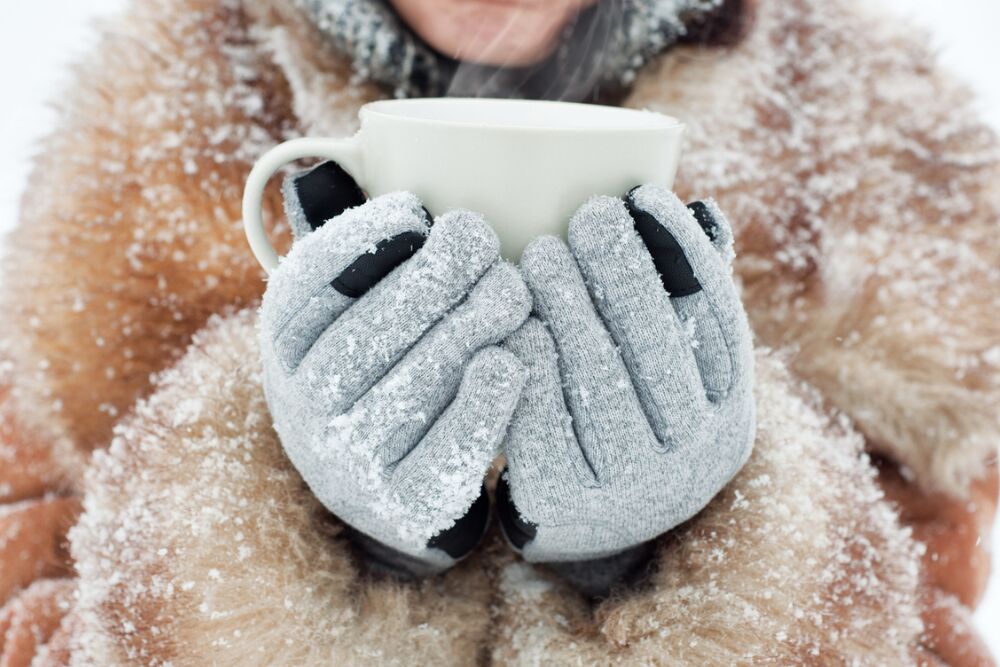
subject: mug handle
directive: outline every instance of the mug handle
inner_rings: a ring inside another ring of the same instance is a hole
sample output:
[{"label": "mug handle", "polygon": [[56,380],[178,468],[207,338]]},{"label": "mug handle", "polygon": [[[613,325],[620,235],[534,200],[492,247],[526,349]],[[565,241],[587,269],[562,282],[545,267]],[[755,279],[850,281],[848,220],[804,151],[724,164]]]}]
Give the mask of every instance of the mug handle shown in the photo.
[{"label": "mug handle", "polygon": [[345,139],[313,138],[298,138],[279,144],[264,154],[253,167],[247,179],[242,204],[242,214],[245,233],[252,252],[269,275],[278,266],[278,255],[265,234],[262,211],[263,198],[267,183],[276,172],[288,163],[305,158],[321,158],[335,161],[353,178],[364,191],[365,186],[357,176],[364,172],[360,137],[356,135]]}]

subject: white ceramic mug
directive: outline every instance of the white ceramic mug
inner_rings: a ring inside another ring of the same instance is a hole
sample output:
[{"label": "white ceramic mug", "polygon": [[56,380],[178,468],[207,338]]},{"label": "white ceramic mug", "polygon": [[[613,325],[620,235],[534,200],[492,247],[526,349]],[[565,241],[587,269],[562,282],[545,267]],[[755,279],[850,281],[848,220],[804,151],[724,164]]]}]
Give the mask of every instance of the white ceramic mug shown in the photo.
[{"label": "white ceramic mug", "polygon": [[435,217],[450,209],[463,208],[483,214],[501,238],[503,256],[515,262],[528,242],[541,234],[563,234],[574,211],[591,196],[599,194],[621,196],[637,184],[654,183],[671,187],[678,163],[684,126],[677,119],[656,113],[602,106],[553,102],[480,99],[430,98],[382,101],[366,104],[360,111],[361,130],[351,138],[306,138],[291,140],[270,150],[254,166],[247,181],[243,203],[244,226],[251,248],[262,265],[270,273],[279,260],[264,231],[261,208],[264,190],[269,178],[285,164],[302,158],[322,158],[337,161],[370,197],[403,190],[415,193]]}]

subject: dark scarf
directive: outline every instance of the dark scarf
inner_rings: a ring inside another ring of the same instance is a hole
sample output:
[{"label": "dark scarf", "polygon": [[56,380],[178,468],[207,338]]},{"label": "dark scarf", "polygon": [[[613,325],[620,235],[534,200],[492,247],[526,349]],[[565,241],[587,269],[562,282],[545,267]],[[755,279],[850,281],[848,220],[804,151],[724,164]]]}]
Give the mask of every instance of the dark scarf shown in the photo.
[{"label": "dark scarf", "polygon": [[529,68],[502,68],[459,62],[437,53],[418,38],[402,23],[386,0],[297,0],[335,46],[352,60],[358,75],[390,88],[399,97],[442,96],[499,97],[583,101],[615,95],[631,83],[639,69],[651,58],[684,37],[692,23],[697,24],[723,4],[723,0],[601,0],[583,11],[564,29],[559,46],[547,60]]}]

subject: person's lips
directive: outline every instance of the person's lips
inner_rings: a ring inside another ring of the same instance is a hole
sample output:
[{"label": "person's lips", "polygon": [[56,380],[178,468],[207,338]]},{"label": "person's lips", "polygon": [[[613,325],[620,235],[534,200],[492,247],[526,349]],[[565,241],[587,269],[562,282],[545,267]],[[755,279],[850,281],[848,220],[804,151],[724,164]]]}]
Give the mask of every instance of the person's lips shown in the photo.
[{"label": "person's lips", "polygon": [[476,63],[517,67],[529,65],[542,60],[551,53],[564,26],[582,8],[595,0],[392,0],[393,5],[407,24],[432,47],[450,57]]}]

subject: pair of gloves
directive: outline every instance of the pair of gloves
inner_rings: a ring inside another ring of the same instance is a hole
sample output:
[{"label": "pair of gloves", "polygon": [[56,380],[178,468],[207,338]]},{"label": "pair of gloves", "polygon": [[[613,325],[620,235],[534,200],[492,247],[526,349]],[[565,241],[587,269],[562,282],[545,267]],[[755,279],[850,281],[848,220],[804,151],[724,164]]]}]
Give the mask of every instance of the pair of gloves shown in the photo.
[{"label": "pair of gloves", "polygon": [[751,339],[745,315],[731,279],[732,233],[714,203],[683,204],[665,189],[643,185],[621,199],[599,196],[586,203],[570,221],[568,243],[542,236],[526,248],[519,268],[500,260],[498,239],[482,216],[458,210],[433,220],[414,195],[399,192],[368,201],[338,165],[327,163],[285,181],[285,201],[296,242],[271,277],[262,305],[260,333],[267,401],[285,452],[320,501],[351,528],[373,565],[399,575],[424,576],[446,569],[471,552],[487,530],[491,510],[483,479],[501,450],[508,460],[497,489],[497,514],[508,541],[530,562],[551,564],[587,592],[598,596],[640,564],[649,541],[692,517],[736,474],[750,454],[754,437]]}]

